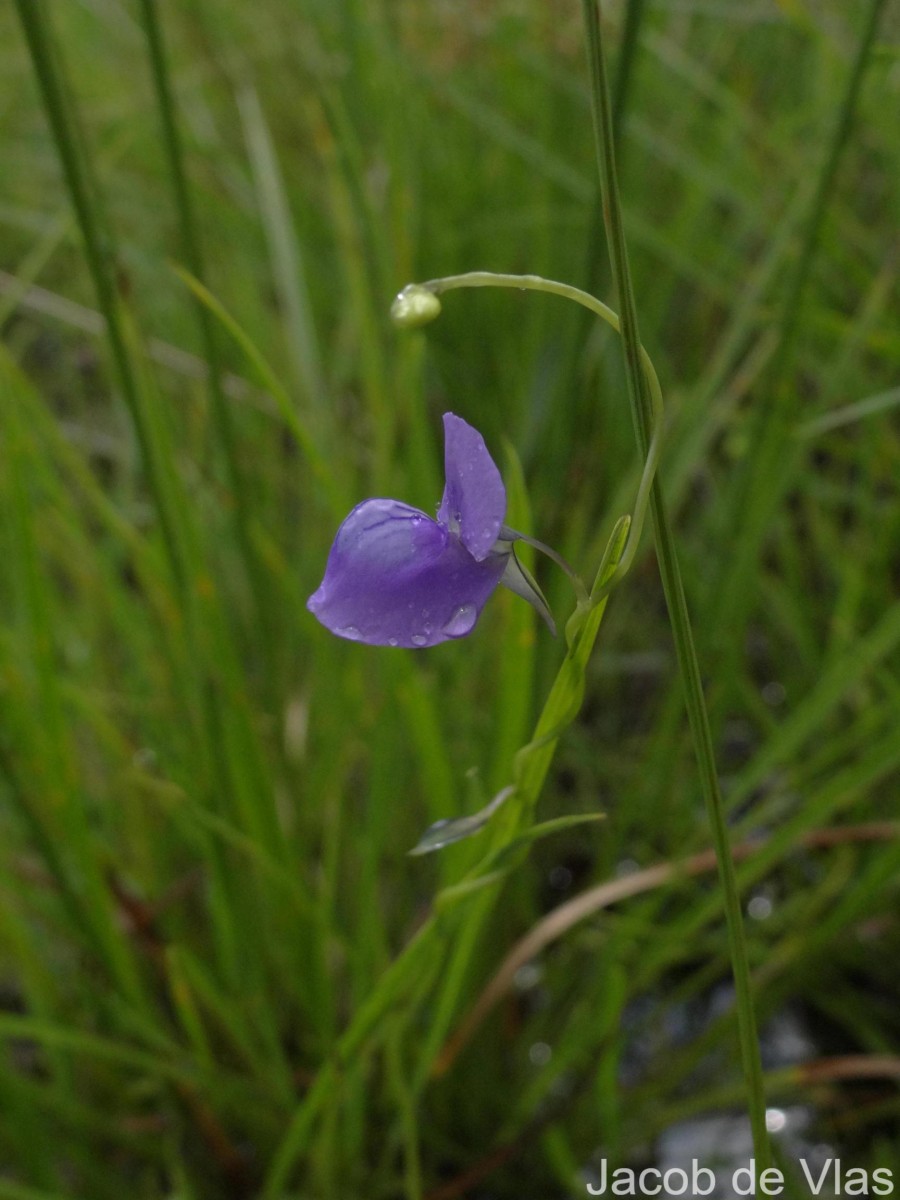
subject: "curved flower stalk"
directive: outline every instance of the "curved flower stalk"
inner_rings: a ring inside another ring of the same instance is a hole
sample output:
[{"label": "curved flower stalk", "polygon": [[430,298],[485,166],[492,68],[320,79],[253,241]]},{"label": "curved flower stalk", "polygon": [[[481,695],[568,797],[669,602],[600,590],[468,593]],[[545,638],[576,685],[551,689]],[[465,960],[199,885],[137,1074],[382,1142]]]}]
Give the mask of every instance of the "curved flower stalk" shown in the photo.
[{"label": "curved flower stalk", "polygon": [[[654,427],[626,543],[614,571],[588,593],[581,579],[554,550],[505,526],[506,494],[500,474],[479,432],[452,413],[445,414],[445,489],[436,520],[401,501],[377,498],[364,501],[351,511],[335,537],[322,582],[306,604],[325,627],[340,637],[375,645],[421,649],[471,634],[490,595],[501,583],[530,602],[555,634],[555,623],[540,588],[515,555],[514,542],[523,540],[550,557],[571,577],[578,605],[566,628],[569,644],[590,613],[627,574],[637,549],[662,444],[663,414],[660,386],[650,359],[641,348],[642,362],[652,406]],[[391,311],[396,325],[415,329],[441,314],[440,293],[457,288],[494,286],[547,292],[577,301],[619,331],[618,316],[599,300],[575,287],[539,277],[474,272],[407,286],[396,298]]]},{"label": "curved flower stalk", "polygon": [[[619,317],[613,310],[591,294],[568,284],[534,275],[519,275],[478,271],[407,285],[394,300],[391,312],[394,323],[404,328],[416,328],[436,318],[441,312],[440,294],[462,288],[492,287],[543,292],[572,300],[601,318],[617,332],[621,332]],[[661,454],[664,428],[664,410],[659,380],[650,358],[641,345],[640,360],[650,399],[653,425],[646,459],[630,523],[628,539],[613,572],[595,585],[588,597],[579,579],[564,562],[559,564],[572,576],[579,604],[567,628],[569,640],[592,608],[613,590],[630,569],[640,540],[653,482]],[[537,548],[555,557],[554,553],[539,543],[532,542]]]},{"label": "curved flower stalk", "polygon": [[532,603],[555,634],[554,622],[542,592],[515,555],[514,542],[525,539],[561,561],[555,553],[505,526],[506,492],[499,472],[479,432],[455,414],[446,413],[443,419],[445,435],[445,488],[436,519],[413,507],[393,499],[369,499],[355,507],[339,528],[330,552],[323,581],[306,604],[321,623],[337,636],[374,645],[419,649],[466,636],[473,631],[484,605],[500,583]]}]

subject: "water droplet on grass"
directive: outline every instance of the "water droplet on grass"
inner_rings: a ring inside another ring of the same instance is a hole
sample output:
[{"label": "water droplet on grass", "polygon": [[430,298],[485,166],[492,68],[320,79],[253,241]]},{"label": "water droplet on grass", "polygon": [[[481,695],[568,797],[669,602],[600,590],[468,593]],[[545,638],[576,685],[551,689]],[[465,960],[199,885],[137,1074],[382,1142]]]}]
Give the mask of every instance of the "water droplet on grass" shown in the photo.
[{"label": "water droplet on grass", "polygon": [[765,1115],[765,1120],[767,1131],[771,1133],[779,1133],[783,1131],[787,1124],[787,1117],[784,1111],[774,1108],[767,1108]]}]

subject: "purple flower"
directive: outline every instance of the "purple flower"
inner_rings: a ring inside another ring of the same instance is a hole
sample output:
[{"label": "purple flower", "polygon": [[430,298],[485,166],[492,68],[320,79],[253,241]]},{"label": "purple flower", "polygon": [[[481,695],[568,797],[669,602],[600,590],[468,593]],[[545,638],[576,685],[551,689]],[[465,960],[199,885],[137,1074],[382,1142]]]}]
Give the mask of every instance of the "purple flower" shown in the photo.
[{"label": "purple flower", "polygon": [[371,644],[421,648],[471,633],[487,600],[501,581],[533,602],[547,619],[546,605],[533,582],[517,562],[511,546],[518,536],[503,525],[506,509],[506,494],[502,479],[481,435],[462,419],[451,413],[444,414],[445,448],[445,488],[436,520],[402,502],[389,499],[369,499],[355,507],[339,528],[328,558],[324,579],[306,604],[324,626],[339,636]]}]

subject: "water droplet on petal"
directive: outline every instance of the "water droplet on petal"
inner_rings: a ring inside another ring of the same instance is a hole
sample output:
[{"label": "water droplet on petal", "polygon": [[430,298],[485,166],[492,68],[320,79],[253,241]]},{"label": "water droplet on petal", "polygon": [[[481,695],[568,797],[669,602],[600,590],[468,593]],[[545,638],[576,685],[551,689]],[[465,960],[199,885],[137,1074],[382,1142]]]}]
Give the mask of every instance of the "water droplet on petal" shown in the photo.
[{"label": "water droplet on petal", "polygon": [[398,639],[393,637],[388,639],[388,645],[395,647],[398,645]]},{"label": "water droplet on petal", "polygon": [[351,625],[340,627],[335,632],[340,636],[350,640],[360,640],[361,636],[360,632],[357,627]]},{"label": "water droplet on petal", "polygon": [[413,645],[419,647],[425,646],[427,643],[427,639],[425,636],[417,634],[412,636],[411,640]]},{"label": "water droplet on petal", "polygon": [[423,633],[427,636],[431,635],[433,631],[433,627],[430,623],[426,623],[423,627]]},{"label": "water droplet on petal", "polygon": [[471,631],[477,620],[478,612],[475,604],[467,604],[457,608],[443,627],[443,633],[452,638],[463,637]]}]

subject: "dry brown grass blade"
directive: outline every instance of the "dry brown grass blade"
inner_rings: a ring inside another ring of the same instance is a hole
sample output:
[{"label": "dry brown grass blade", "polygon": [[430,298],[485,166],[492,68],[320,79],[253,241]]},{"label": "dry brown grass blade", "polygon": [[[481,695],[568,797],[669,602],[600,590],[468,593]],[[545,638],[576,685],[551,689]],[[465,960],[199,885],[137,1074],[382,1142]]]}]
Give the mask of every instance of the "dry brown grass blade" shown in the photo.
[{"label": "dry brown grass blade", "polygon": [[[625,899],[649,892],[682,878],[690,878],[712,871],[716,865],[714,850],[708,849],[681,861],[661,863],[594,887],[556,908],[534,926],[510,951],[469,1012],[445,1044],[432,1069],[433,1076],[440,1077],[448,1071],[461,1051],[493,1008],[510,989],[517,971],[582,920]],[[801,838],[798,844],[807,848],[822,848],[845,843],[889,840],[900,835],[900,824],[893,822],[874,822],[865,824],[812,831]],[[763,838],[735,845],[732,851],[735,861],[742,861],[762,849],[767,844]]]}]

